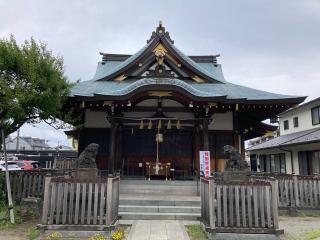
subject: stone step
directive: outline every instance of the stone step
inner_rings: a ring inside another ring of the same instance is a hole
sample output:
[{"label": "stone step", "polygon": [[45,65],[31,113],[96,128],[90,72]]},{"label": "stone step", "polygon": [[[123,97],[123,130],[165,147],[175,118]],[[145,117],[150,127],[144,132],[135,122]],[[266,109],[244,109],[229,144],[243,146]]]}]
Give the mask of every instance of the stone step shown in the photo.
[{"label": "stone step", "polygon": [[127,205],[148,206],[184,206],[186,207],[191,206],[200,206],[200,197],[198,196],[185,196],[159,195],[161,196],[153,195],[143,195],[121,194],[120,197],[119,201],[119,205]]},{"label": "stone step", "polygon": [[120,219],[123,220],[182,220],[195,221],[199,220],[201,214],[197,213],[163,213],[155,212],[157,213],[147,212],[149,213],[141,212],[119,212]]},{"label": "stone step", "polygon": [[169,201],[163,200],[141,200],[135,199],[137,200],[131,199],[120,199],[119,201],[119,205],[127,205],[146,206],[182,206],[186,207],[191,206],[200,206],[200,201],[183,201],[179,200],[175,201],[167,200]]},{"label": "stone step", "polygon": [[154,213],[199,213],[202,211],[201,210],[200,206],[149,206],[143,205],[145,206],[137,205],[120,205],[119,208],[119,212],[135,212]]},{"label": "stone step", "polygon": [[199,183],[196,181],[173,181],[153,180],[149,181],[143,180],[122,180],[120,183],[120,194],[125,194],[138,195],[145,194],[143,195],[172,196],[199,196]]},{"label": "stone step", "polygon": [[172,201],[158,200],[160,201],[154,200],[120,200],[119,203],[119,205],[126,205],[149,206],[189,206],[200,206],[200,201]]},{"label": "stone step", "polygon": [[199,186],[199,181],[173,181],[155,180],[148,181],[146,180],[121,180],[120,185],[131,185],[136,186],[147,185],[156,186],[160,185],[169,186]]},{"label": "stone step", "polygon": [[195,188],[191,187],[185,188],[187,187],[177,187],[179,186],[174,187],[170,187],[170,188],[162,186],[161,187],[147,186],[140,186],[140,188],[133,188],[120,186],[120,194],[140,194],[159,195],[169,195],[180,196],[178,195],[187,196],[197,196],[199,191]]}]

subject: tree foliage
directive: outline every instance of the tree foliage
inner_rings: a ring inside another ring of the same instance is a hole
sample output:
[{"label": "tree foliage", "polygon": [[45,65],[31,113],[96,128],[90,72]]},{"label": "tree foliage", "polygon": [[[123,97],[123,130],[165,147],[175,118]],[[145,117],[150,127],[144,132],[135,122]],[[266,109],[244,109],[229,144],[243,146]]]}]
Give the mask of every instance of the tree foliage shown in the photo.
[{"label": "tree foliage", "polygon": [[61,109],[68,96],[71,85],[67,80],[64,74],[64,69],[63,58],[54,56],[47,48],[47,44],[36,42],[32,37],[29,41],[25,41],[22,45],[18,45],[14,37],[12,36],[8,39],[0,39],[0,120],[4,125],[6,135],[10,134],[22,126],[25,122],[34,123],[40,119],[52,122],[57,118],[62,118],[62,114]]}]

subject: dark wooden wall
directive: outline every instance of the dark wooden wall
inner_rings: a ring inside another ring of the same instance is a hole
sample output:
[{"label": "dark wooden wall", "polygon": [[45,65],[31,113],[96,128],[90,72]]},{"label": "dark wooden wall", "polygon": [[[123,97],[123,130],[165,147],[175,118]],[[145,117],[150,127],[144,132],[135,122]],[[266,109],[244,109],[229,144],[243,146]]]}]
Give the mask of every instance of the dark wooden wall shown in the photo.
[{"label": "dark wooden wall", "polygon": [[[162,130],[163,138],[163,142],[159,144],[159,161],[162,163],[171,163],[174,168],[181,169],[185,169],[189,172],[193,172],[193,131],[189,131],[172,129],[173,130]],[[139,163],[145,164],[147,162],[155,162],[156,160],[157,145],[155,139],[157,131],[156,129],[149,130],[147,129],[143,130],[137,129],[125,129],[123,132],[124,146],[123,157],[124,165],[132,171],[138,172],[138,167]]]},{"label": "dark wooden wall", "polygon": [[102,128],[85,128],[80,131],[79,145],[78,148],[78,154],[79,154],[84,150],[87,145],[91,143],[95,143],[99,144],[99,150],[97,158],[97,162],[98,168],[102,170],[106,170],[107,168],[107,164],[109,152],[109,143],[110,129]]},{"label": "dark wooden wall", "polygon": [[[191,172],[197,169],[199,150],[202,150],[201,132],[197,134],[195,130],[181,130],[174,129],[170,130],[162,130],[164,141],[159,146],[159,156],[160,162],[165,163],[169,162],[177,168],[186,169]],[[136,128],[125,128],[117,132],[116,156],[115,169],[121,169],[126,165],[136,167],[139,163],[152,162],[156,161],[156,144],[155,137],[157,130],[155,129],[150,130],[146,129],[141,130]],[[83,128],[80,133],[79,146],[78,151],[80,154],[89,143],[96,143],[100,145],[99,152],[97,158],[97,162],[99,169],[103,170],[107,169],[109,152],[110,129],[98,128]],[[228,145],[234,145],[234,135],[232,131],[209,131],[209,149],[211,153],[211,164],[212,171],[221,171],[224,166],[223,146]]]}]

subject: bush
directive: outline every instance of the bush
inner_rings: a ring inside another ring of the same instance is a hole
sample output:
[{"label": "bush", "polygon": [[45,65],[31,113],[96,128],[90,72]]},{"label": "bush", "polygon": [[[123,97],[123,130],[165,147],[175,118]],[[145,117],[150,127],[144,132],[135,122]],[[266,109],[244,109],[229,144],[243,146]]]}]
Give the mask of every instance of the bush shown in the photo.
[{"label": "bush", "polygon": [[112,240],[121,240],[123,238],[124,234],[124,230],[123,229],[119,229],[115,231],[112,233]]},{"label": "bush", "polygon": [[13,210],[14,210],[15,225],[10,222],[9,215],[9,210],[7,205],[3,205],[0,209],[0,229],[6,229],[15,227],[16,224],[19,224],[23,222],[21,217],[20,214],[20,207],[18,206],[14,206]]},{"label": "bush", "polygon": [[33,227],[29,228],[27,232],[27,236],[28,240],[32,240],[36,239],[40,234],[40,232],[36,227]]},{"label": "bush", "polygon": [[89,240],[107,240],[107,239],[104,235],[100,233],[97,233],[95,234],[88,239]]},{"label": "bush", "polygon": [[58,240],[62,238],[62,234],[60,232],[56,231],[54,232],[53,232],[47,235],[45,239],[46,240]]}]

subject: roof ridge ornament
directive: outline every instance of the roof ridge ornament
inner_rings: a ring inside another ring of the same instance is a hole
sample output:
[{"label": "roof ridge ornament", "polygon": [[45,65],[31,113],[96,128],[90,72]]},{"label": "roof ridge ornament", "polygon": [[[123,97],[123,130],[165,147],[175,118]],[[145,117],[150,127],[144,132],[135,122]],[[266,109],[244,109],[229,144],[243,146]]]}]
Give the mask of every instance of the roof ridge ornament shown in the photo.
[{"label": "roof ridge ornament", "polygon": [[160,19],[158,27],[157,26],[156,31],[153,31],[151,36],[149,40],[147,40],[147,43],[151,42],[154,39],[158,37],[158,38],[165,37],[166,37],[168,41],[172,44],[174,44],[174,42],[171,38],[169,32],[167,32],[166,33],[165,28],[162,24],[162,22]]}]

